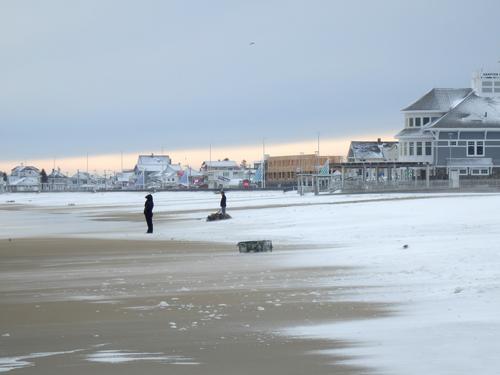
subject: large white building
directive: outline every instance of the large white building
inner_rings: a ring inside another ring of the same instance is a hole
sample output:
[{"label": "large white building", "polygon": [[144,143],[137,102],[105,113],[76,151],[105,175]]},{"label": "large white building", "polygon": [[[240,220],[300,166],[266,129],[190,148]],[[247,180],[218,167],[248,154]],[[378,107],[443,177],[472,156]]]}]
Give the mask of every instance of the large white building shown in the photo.
[{"label": "large white building", "polygon": [[407,107],[402,110],[404,117],[404,128],[395,136],[399,141],[399,159],[403,162],[417,162],[431,165],[431,174],[444,176],[455,170],[461,175],[486,176],[497,172],[500,167],[500,73],[477,73],[473,76],[471,88],[436,88],[431,90]]}]

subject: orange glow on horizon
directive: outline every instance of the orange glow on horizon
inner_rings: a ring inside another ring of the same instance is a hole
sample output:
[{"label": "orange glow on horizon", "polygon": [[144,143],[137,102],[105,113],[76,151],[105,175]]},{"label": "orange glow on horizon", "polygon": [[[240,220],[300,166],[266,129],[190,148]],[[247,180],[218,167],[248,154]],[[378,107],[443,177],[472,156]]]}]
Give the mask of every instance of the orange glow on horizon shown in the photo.
[{"label": "orange glow on horizon", "polygon": [[[151,151],[133,153],[92,155],[88,155],[88,171],[92,173],[113,173],[121,170],[123,159],[123,169],[133,169],[136,164],[138,155],[150,155]],[[216,147],[212,146],[211,155],[212,160],[220,160],[227,158],[240,162],[244,160],[251,164],[255,161],[262,160],[263,150],[263,144],[248,146]],[[45,169],[49,174],[53,167],[60,168],[63,173],[71,175],[78,170],[87,171],[87,156],[71,157],[53,159],[22,160],[23,165],[32,165],[40,169]],[[318,144],[317,139],[300,142],[284,143],[265,143],[265,153],[271,156],[296,155],[301,153],[308,154],[314,154],[317,150]],[[172,163],[179,163],[184,166],[188,165],[196,169],[200,168],[203,161],[209,160],[210,156],[209,147],[202,149],[194,149],[174,150],[163,153],[170,156]],[[320,155],[346,155],[352,138],[336,138],[320,139]],[[11,169],[21,164],[21,161],[0,161],[0,170],[10,174]],[[375,141],[378,137],[388,141],[393,141],[393,136],[376,136],[367,135],[353,138],[357,140]],[[154,154],[161,154],[155,150]]]}]

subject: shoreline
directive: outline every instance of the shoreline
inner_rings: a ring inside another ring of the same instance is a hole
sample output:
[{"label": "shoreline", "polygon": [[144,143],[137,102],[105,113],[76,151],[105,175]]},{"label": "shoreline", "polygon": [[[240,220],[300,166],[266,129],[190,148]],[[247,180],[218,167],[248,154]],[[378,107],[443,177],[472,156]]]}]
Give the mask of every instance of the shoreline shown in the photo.
[{"label": "shoreline", "polygon": [[[301,339],[281,335],[289,327],[304,324],[328,323],[388,315],[390,310],[387,304],[336,302],[329,301],[336,292],[336,287],[309,288],[317,277],[330,277],[345,270],[326,268],[313,277],[307,268],[292,269],[280,266],[272,257],[280,258],[279,254],[240,255],[229,245],[198,242],[55,238],[33,238],[0,241],[0,306],[3,312],[0,322],[0,333],[10,335],[0,337],[0,371],[5,358],[22,357],[38,352],[65,353],[42,358],[25,359],[34,367],[24,366],[24,371],[40,374],[61,373],[68,365],[76,375],[93,371],[109,374],[142,371],[152,374],[168,372],[174,374],[248,374],[252,373],[301,374],[311,371],[316,374],[355,374],[366,373],[365,369],[336,364],[335,357],[311,354],[321,349],[341,348],[349,344],[329,340]],[[177,363],[148,359],[113,364],[110,350],[144,353],[163,353],[157,357],[179,356],[185,359]],[[97,354],[105,356],[100,363],[88,359]],[[266,261],[266,270],[262,268],[262,261]]]}]

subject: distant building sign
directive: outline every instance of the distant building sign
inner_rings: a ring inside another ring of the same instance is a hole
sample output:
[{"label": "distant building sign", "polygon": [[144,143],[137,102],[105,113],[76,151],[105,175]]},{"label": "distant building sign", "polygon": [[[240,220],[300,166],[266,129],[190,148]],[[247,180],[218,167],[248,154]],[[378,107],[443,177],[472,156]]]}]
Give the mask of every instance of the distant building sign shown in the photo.
[{"label": "distant building sign", "polygon": [[481,79],[495,79],[499,77],[500,77],[500,73],[481,73]]}]

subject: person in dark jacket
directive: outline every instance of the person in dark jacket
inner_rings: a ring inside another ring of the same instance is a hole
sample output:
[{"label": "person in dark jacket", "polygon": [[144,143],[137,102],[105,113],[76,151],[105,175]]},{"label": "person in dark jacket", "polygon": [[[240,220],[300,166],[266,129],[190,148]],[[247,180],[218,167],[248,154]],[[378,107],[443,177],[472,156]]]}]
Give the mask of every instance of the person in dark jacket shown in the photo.
[{"label": "person in dark jacket", "polygon": [[144,213],[146,221],[148,228],[147,233],[153,233],[153,206],[154,208],[153,198],[151,194],[149,194],[145,196],[146,200],[145,204]]},{"label": "person in dark jacket", "polygon": [[225,217],[226,211],[226,197],[224,191],[221,191],[221,199],[220,204],[222,215],[224,215]]}]

